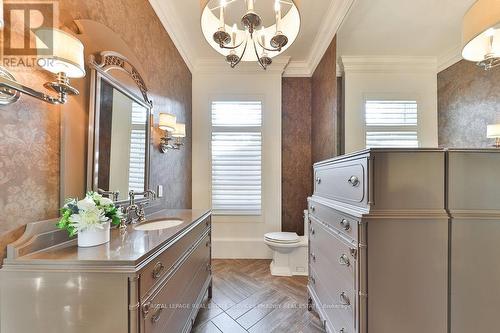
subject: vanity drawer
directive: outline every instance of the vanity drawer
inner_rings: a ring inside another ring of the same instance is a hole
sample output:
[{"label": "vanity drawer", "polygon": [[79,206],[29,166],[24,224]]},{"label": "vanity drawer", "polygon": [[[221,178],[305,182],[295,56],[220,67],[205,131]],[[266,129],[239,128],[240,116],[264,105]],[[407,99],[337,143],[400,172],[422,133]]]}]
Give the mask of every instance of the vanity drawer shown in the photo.
[{"label": "vanity drawer", "polygon": [[[336,332],[351,333],[355,333],[355,322],[356,318],[354,310],[355,306],[355,293],[352,291],[347,293],[336,287],[331,283],[335,280],[330,277],[322,276],[313,269],[310,272],[309,285],[316,295],[317,300],[321,304],[315,304],[316,308],[320,308],[318,312],[321,312],[324,320],[327,320],[329,326],[333,327]],[[331,292],[333,288],[336,292],[336,296],[332,299]]]},{"label": "vanity drawer", "polygon": [[349,215],[340,212],[336,210],[325,205],[319,203],[309,198],[309,215],[312,216],[351,239],[357,241],[359,240],[358,230],[359,220]]},{"label": "vanity drawer", "polygon": [[170,271],[177,260],[199,239],[210,226],[210,216],[200,222],[185,235],[162,253],[148,264],[141,270],[139,282],[140,286],[140,297],[144,298],[151,289]]},{"label": "vanity drawer", "polygon": [[[206,235],[198,244],[196,248],[183,263],[154,295],[145,301],[141,303],[141,332],[148,333],[182,332],[189,318],[195,298],[193,288],[200,284],[200,280],[209,276],[210,251],[206,244],[210,241],[210,236]],[[200,291],[199,287],[196,292]]]},{"label": "vanity drawer", "polygon": [[314,195],[328,199],[363,207],[367,205],[367,158],[363,158],[342,162],[334,162],[327,164],[316,166],[314,170]]}]

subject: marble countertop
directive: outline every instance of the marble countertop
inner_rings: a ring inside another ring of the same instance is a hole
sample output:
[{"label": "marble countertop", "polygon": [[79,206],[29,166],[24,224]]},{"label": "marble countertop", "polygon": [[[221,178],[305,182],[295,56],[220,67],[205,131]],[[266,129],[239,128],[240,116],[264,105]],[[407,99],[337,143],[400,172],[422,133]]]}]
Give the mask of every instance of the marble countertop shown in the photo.
[{"label": "marble countertop", "polygon": [[173,240],[192,225],[208,216],[211,211],[205,210],[162,210],[147,216],[148,220],[175,218],[183,219],[183,223],[175,227],[161,230],[149,231],[134,230],[134,225],[128,225],[126,230],[112,229],[110,242],[99,246],[84,248],[78,247],[75,242],[41,250],[15,259],[6,259],[3,265],[39,265],[62,266],[66,268],[86,266],[92,267],[107,266],[119,266],[125,268],[135,268]]}]

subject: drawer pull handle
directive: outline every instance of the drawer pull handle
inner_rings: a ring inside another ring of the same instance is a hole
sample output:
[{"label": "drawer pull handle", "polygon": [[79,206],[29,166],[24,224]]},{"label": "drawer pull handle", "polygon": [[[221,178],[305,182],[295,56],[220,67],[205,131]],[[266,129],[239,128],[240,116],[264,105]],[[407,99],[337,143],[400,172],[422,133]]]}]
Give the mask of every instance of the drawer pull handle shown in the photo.
[{"label": "drawer pull handle", "polygon": [[154,314],[151,318],[152,323],[154,324],[158,322],[160,320],[161,314],[163,310],[163,309],[161,306]]},{"label": "drawer pull handle", "polygon": [[338,332],[341,333],[347,333],[347,331],[343,328]]},{"label": "drawer pull handle", "polygon": [[349,221],[345,220],[347,219],[342,219],[340,223],[341,226],[345,231],[349,231],[351,227]]},{"label": "drawer pull handle", "polygon": [[316,178],[316,183],[319,184],[321,183],[321,178],[319,177]]},{"label": "drawer pull handle", "polygon": [[315,212],[316,209],[315,206],[311,206],[311,211],[314,212]]},{"label": "drawer pull handle", "polygon": [[356,176],[351,176],[348,181],[350,185],[351,184],[354,187],[358,186],[360,183],[359,178]]},{"label": "drawer pull handle", "polygon": [[313,228],[311,228],[311,234],[314,235],[315,235],[315,229]]},{"label": "drawer pull handle", "polygon": [[350,262],[348,257],[346,256],[348,255],[342,254],[339,258],[339,263],[342,265],[344,265],[348,267],[350,266]]},{"label": "drawer pull handle", "polygon": [[142,307],[143,315],[146,316],[149,312],[151,306],[151,302],[146,302],[148,303],[144,303]]},{"label": "drawer pull handle", "polygon": [[346,296],[345,292],[342,292],[340,295],[340,299],[342,303],[342,305],[348,306],[350,305],[350,301],[348,297]]},{"label": "drawer pull handle", "polygon": [[161,276],[163,271],[165,268],[165,267],[161,262],[157,262],[159,263],[156,263],[152,272],[152,275],[153,279],[157,279]]},{"label": "drawer pull handle", "polygon": [[316,255],[313,253],[311,253],[311,257],[314,262],[316,262]]},{"label": "drawer pull handle", "polygon": [[315,278],[312,276],[310,276],[310,282],[315,285],[316,283]]}]

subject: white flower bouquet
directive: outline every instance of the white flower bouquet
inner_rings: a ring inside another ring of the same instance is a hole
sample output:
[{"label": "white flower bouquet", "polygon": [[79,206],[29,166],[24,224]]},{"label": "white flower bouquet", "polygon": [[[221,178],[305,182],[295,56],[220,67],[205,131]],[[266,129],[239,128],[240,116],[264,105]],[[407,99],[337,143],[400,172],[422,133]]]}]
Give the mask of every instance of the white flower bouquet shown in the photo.
[{"label": "white flower bouquet", "polygon": [[[89,246],[98,245],[109,241],[109,234],[110,224],[115,225],[119,225],[122,217],[122,213],[109,198],[106,198],[95,192],[88,192],[83,200],[79,200],[71,198],[66,200],[65,204],[61,209],[61,218],[56,227],[67,231],[70,237],[79,235],[79,246]],[[90,240],[90,243],[84,240],[85,245],[81,245],[80,238],[83,235],[82,239],[86,239],[90,235],[99,238],[94,241]]]}]

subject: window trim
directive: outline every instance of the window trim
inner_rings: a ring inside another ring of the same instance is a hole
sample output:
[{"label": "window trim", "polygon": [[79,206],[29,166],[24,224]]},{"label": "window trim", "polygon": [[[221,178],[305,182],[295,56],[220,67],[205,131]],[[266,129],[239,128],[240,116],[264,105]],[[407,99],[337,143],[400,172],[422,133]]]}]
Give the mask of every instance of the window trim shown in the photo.
[{"label": "window trim", "polygon": [[[265,152],[264,152],[266,140],[265,129],[266,124],[265,115],[265,108],[266,104],[264,96],[260,95],[226,95],[220,96],[216,95],[208,100],[209,120],[209,138],[208,142],[209,164],[209,175],[210,179],[209,184],[209,196],[210,206],[212,209],[212,215],[216,216],[249,218],[254,217],[258,217],[263,218],[266,207],[266,196],[265,185],[266,185],[264,173],[266,165]],[[261,203],[260,211],[218,211],[213,209],[213,189],[212,174],[213,176],[212,151],[212,136],[215,127],[218,132],[234,132],[234,128],[242,132],[259,132],[261,135]],[[237,126],[233,127],[215,126],[212,125],[212,106],[214,102],[261,102],[261,126]]]}]

